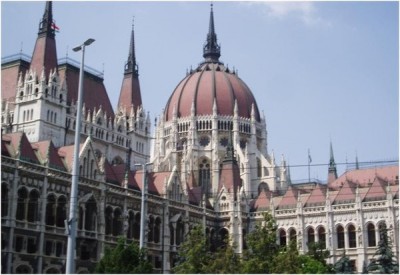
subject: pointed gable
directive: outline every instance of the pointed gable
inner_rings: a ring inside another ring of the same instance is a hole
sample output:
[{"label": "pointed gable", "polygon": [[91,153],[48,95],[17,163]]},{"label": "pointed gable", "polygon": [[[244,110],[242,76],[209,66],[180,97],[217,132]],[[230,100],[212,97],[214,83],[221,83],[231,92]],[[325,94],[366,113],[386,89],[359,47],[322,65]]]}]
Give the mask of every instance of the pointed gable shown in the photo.
[{"label": "pointed gable", "polygon": [[251,211],[256,211],[269,210],[271,205],[271,200],[270,202],[271,195],[271,191],[268,191],[262,190],[257,198],[252,201],[251,200],[250,207]]},{"label": "pointed gable", "polygon": [[37,150],[42,164],[48,163],[48,167],[54,169],[62,171],[67,171],[67,168],[66,168],[64,163],[60,157],[56,148],[51,140],[46,140],[48,141],[44,141],[33,143],[32,146]]},{"label": "pointed gable", "polygon": [[118,178],[114,171],[113,166],[107,161],[109,160],[105,160],[104,165],[105,178],[106,182],[117,185],[120,185],[120,183],[118,180]]},{"label": "pointed gable", "polygon": [[334,200],[334,204],[349,203],[351,203],[355,201],[355,194],[356,184],[348,180],[347,179],[339,190]]},{"label": "pointed gable", "polygon": [[[70,146],[65,146],[61,147],[58,149],[58,153],[61,158],[63,158],[69,172],[70,171],[71,173],[73,166],[73,158],[75,145],[68,145]],[[80,145],[79,152],[81,152],[84,145],[84,143],[81,143]]]},{"label": "pointed gable", "polygon": [[295,187],[290,186],[282,198],[283,199],[279,202],[278,209],[293,208],[295,208],[297,204],[298,192],[300,191],[294,188]]},{"label": "pointed gable", "polygon": [[305,204],[305,206],[312,206],[321,205],[325,204],[326,196],[326,192],[327,186],[324,186],[320,184],[317,184],[316,188],[313,189]]},{"label": "pointed gable", "polygon": [[383,181],[383,180],[376,176],[372,184],[369,188],[364,198],[366,201],[375,200],[382,200],[386,199],[386,193],[385,186],[388,184]]},{"label": "pointed gable", "polygon": [[23,161],[32,162],[30,163],[40,164],[40,163],[35,152],[25,134],[26,133],[20,132],[16,132],[14,133],[6,134],[2,137],[8,144],[11,148],[7,149],[8,152],[12,152],[14,153],[13,157],[18,158]]}]

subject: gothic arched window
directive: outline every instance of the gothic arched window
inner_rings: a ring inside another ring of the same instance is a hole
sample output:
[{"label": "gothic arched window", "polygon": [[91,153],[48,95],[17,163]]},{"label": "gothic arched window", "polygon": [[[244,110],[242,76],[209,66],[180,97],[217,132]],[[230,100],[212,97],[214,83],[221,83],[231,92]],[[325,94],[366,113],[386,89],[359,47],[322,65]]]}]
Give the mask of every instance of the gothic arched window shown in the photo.
[{"label": "gothic arched window", "polygon": [[371,247],[376,246],[376,233],[374,224],[370,223],[369,223],[367,228],[368,236],[368,246]]},{"label": "gothic arched window", "polygon": [[323,228],[322,226],[318,228],[318,237],[319,241],[322,245],[323,248],[326,248],[326,233],[324,227]]},{"label": "gothic arched window", "polygon": [[286,246],[286,231],[283,229],[282,228],[279,232],[279,242],[280,246]]},{"label": "gothic arched window", "polygon": [[204,187],[203,190],[206,191],[210,188],[210,164],[207,159],[204,159],[200,162],[199,167],[199,186],[203,186]]},{"label": "gothic arched window", "polygon": [[349,247],[351,248],[355,248],[356,246],[356,230],[355,226],[351,224],[351,225],[348,226],[348,231]]},{"label": "gothic arched window", "polygon": [[337,234],[337,248],[343,248],[345,247],[345,243],[344,230],[343,226],[339,225],[336,230]]},{"label": "gothic arched window", "polygon": [[313,228],[311,227],[307,230],[307,234],[308,244],[314,243],[315,241],[315,232]]}]

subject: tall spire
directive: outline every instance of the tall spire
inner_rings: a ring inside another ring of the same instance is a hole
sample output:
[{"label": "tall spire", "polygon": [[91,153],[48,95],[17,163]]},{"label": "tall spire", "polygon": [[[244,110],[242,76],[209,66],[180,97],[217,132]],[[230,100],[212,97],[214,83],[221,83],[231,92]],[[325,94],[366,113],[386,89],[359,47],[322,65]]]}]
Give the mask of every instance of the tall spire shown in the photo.
[{"label": "tall spire", "polygon": [[213,9],[213,4],[211,4],[211,8],[209,26],[209,31],[207,35],[207,39],[203,48],[203,58],[204,56],[206,62],[218,62],[221,54],[220,53],[220,47],[217,43],[217,36],[215,32],[214,22]]},{"label": "tall spire", "polygon": [[330,158],[328,172],[328,184],[332,182],[337,179],[337,175],[336,164],[334,158],[333,151],[332,142],[330,142]]},{"label": "tall spire", "polygon": [[134,23],[132,18],[132,24],[131,37],[129,51],[128,58],[127,62],[125,66],[125,74],[132,73],[136,75],[134,76],[138,76],[138,67],[136,63],[135,49],[134,32]]},{"label": "tall spire", "polygon": [[39,25],[39,30],[38,35],[33,53],[31,62],[30,69],[40,75],[44,68],[45,78],[49,77],[50,70],[57,70],[57,58],[55,36],[55,32],[53,28],[54,21],[53,20],[52,4],[51,0],[46,2],[45,10],[43,16]]},{"label": "tall spire", "polygon": [[138,75],[138,67],[136,63],[135,49],[134,36],[134,26],[132,21],[131,39],[129,49],[128,59],[125,65],[124,72],[124,76],[119,97],[118,105],[118,109],[121,108],[129,110],[133,107],[135,112],[142,106],[142,102],[141,93]]},{"label": "tall spire", "polygon": [[52,1],[47,1],[46,4],[45,10],[41,21],[39,25],[39,30],[38,35],[43,36],[47,36],[53,38],[55,37],[55,31],[53,28],[53,22],[52,5]]}]

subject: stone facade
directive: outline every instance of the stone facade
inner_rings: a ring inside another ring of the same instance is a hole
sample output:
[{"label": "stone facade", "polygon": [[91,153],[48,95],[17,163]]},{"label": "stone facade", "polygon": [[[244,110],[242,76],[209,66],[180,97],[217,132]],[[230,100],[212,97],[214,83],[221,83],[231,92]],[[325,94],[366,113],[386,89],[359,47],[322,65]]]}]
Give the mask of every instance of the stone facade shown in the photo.
[{"label": "stone facade", "polygon": [[[150,117],[146,113],[141,100],[132,30],[130,48],[118,105],[115,112],[111,107],[101,73],[86,69],[84,87],[86,95],[82,110],[75,109],[79,68],[72,60],[51,61],[47,66],[38,66],[48,55],[56,57],[55,35],[46,25],[52,19],[52,2],[47,2],[37,40],[47,40],[53,47],[43,48],[37,42],[31,59],[21,55],[2,60],[2,198],[2,273],[65,273],[68,227],[65,222],[69,215],[70,188],[74,146],[79,146],[80,171],[77,214],[78,220],[76,259],[76,273],[89,273],[104,253],[104,246],[114,245],[120,236],[125,236],[128,242],[138,242],[140,235],[142,191],[147,184],[145,245],[148,249],[150,258],[158,272],[169,273],[175,262],[178,248],[191,228],[197,224],[202,224],[213,245],[217,247],[226,235],[236,244],[236,252],[240,254],[246,247],[245,236],[260,222],[265,211],[270,211],[276,219],[278,227],[277,236],[280,245],[286,245],[294,238],[301,253],[306,253],[308,242],[321,241],[331,253],[329,260],[332,264],[346,252],[359,273],[375,252],[379,238],[378,230],[381,223],[386,223],[395,253],[399,254],[399,225],[398,166],[388,166],[348,171],[338,178],[331,148],[328,184],[314,182],[291,184],[289,170],[283,157],[279,165],[267,149],[266,119],[258,113],[257,104],[250,91],[237,74],[219,61],[220,48],[216,42],[213,14],[211,9],[209,32],[204,50],[204,62],[188,74],[182,82],[188,87],[193,79],[198,79],[196,94],[207,92],[207,84],[216,95],[208,100],[189,98],[190,108],[184,109],[179,104],[183,99],[184,88],[175,90],[167,104],[166,112],[159,117],[154,133],[154,148],[150,153],[151,133]],[[73,145],[76,114],[79,111],[83,114],[80,145]],[[227,96],[217,96],[220,90],[234,96],[229,105],[225,103]],[[228,88],[221,86],[221,79],[229,79]],[[145,171],[136,168],[135,164],[141,164]],[[244,97],[252,104],[243,105]]]}]

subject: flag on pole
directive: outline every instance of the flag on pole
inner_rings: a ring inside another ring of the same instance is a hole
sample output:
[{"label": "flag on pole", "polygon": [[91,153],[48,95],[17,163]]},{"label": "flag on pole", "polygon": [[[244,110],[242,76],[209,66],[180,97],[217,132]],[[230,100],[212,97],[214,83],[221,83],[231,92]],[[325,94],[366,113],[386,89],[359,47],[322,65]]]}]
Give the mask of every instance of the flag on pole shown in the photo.
[{"label": "flag on pole", "polygon": [[310,164],[312,161],[312,159],[310,154],[310,150],[308,150],[308,160]]},{"label": "flag on pole", "polygon": [[58,26],[56,24],[54,19],[51,25],[51,27],[55,32],[59,32],[59,30],[60,30]]}]

